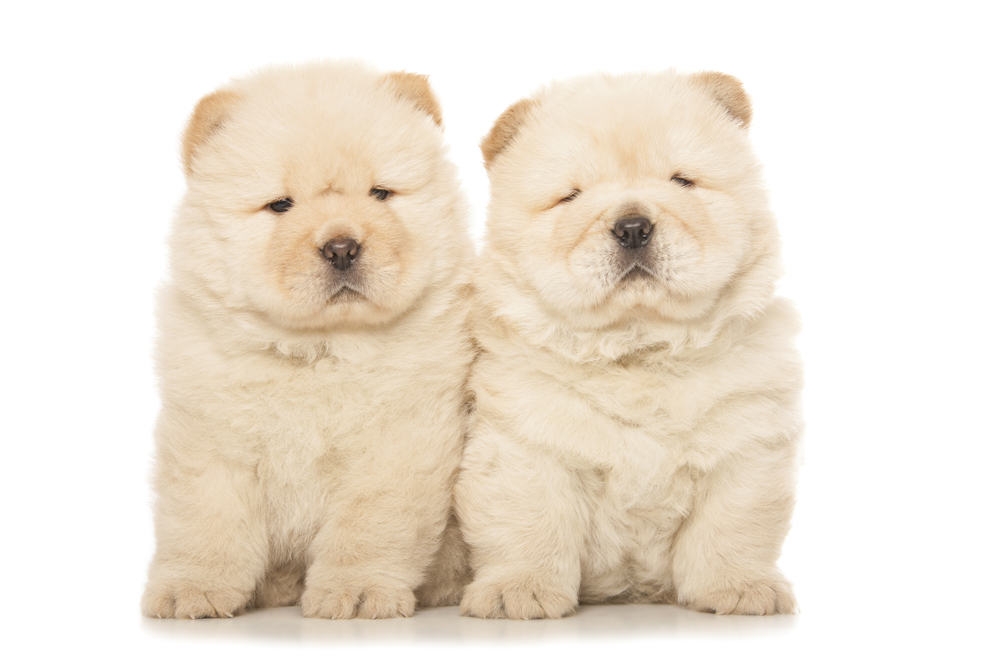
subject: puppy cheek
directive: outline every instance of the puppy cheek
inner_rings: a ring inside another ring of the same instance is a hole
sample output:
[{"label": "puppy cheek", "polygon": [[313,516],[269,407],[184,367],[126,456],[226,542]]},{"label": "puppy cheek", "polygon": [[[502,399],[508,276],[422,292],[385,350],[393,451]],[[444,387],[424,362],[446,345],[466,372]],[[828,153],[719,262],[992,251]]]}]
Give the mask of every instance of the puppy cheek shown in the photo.
[{"label": "puppy cheek", "polygon": [[315,234],[310,230],[302,230],[294,233],[277,234],[273,237],[268,258],[268,274],[273,287],[284,296],[294,298],[302,293],[303,289],[322,279],[329,267],[324,265],[318,243],[314,239]]},{"label": "puppy cheek", "polygon": [[222,269],[220,277],[224,280],[216,286],[231,298],[243,305],[254,307],[264,307],[280,296],[273,268],[269,234],[272,224],[256,215],[246,219],[234,219],[223,222],[224,226],[210,241],[214,246],[211,261]]},{"label": "puppy cheek", "polygon": [[430,261],[432,249],[426,248],[423,239],[409,232],[400,218],[395,217],[367,226],[363,231],[362,254],[359,267],[363,272],[367,287],[382,294],[384,298],[389,298],[395,290],[409,291],[406,288],[413,279],[422,257],[425,263]]},{"label": "puppy cheek", "polygon": [[607,240],[590,237],[579,244],[569,256],[565,263],[568,275],[571,281],[581,292],[581,297],[596,296],[605,294],[614,287],[616,277],[615,273],[615,250]]}]

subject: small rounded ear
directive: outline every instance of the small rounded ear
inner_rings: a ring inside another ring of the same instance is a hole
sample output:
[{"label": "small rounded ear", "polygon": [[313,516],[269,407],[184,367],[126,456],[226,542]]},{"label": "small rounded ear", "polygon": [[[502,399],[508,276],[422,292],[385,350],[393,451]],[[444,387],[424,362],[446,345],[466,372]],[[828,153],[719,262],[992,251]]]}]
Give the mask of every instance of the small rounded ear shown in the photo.
[{"label": "small rounded ear", "polygon": [[184,134],[182,141],[182,154],[185,171],[190,176],[192,169],[192,164],[195,153],[222,125],[240,99],[236,93],[230,90],[222,89],[209,94],[200,100],[193,113]]},{"label": "small rounded ear", "polygon": [[741,82],[733,76],[717,72],[702,72],[692,76],[692,81],[706,89],[745,129],[749,127],[752,117],[752,106],[749,97],[745,91]]},{"label": "small rounded ear", "polygon": [[431,116],[436,125],[441,126],[443,121],[440,106],[429,84],[428,76],[401,71],[389,73],[382,79],[391,85],[399,98],[413,103],[417,109]]},{"label": "small rounded ear", "polygon": [[488,170],[496,158],[516,137],[521,127],[530,117],[533,111],[539,104],[535,99],[523,99],[508,107],[496,121],[487,136],[481,141],[480,146],[485,162],[486,167]]}]

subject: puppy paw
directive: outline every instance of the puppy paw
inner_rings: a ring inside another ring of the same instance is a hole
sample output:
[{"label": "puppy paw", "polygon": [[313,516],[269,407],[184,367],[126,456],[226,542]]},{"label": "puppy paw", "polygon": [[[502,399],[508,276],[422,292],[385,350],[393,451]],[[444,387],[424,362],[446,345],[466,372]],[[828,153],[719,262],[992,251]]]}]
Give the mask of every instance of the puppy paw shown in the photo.
[{"label": "puppy paw", "polygon": [[197,619],[202,618],[231,618],[246,607],[250,598],[249,593],[232,589],[195,584],[190,582],[149,582],[143,596],[141,606],[143,615],[155,618]]},{"label": "puppy paw", "polygon": [[519,580],[510,580],[501,582],[475,581],[467,587],[461,602],[461,613],[466,616],[485,618],[502,618],[522,620],[548,618],[560,618],[574,613],[577,603],[576,597],[561,590],[551,584],[546,584],[534,578],[526,578]]},{"label": "puppy paw", "polygon": [[689,607],[698,611],[720,614],[745,615],[759,615],[792,614],[796,611],[795,599],[789,584],[782,580],[768,580],[755,582],[740,586],[718,590],[699,596],[685,602]]},{"label": "puppy paw", "polygon": [[302,596],[301,604],[303,615],[310,618],[347,619],[377,619],[407,617],[412,616],[415,609],[416,599],[412,591],[402,586],[380,585],[361,586],[346,584],[307,587]]}]

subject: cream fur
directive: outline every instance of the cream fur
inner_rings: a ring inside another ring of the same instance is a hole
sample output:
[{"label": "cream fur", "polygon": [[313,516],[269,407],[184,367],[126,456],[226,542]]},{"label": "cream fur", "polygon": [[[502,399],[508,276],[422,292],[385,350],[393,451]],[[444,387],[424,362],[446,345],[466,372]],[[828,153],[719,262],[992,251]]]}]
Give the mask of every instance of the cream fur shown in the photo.
[{"label": "cream fur", "polygon": [[[158,358],[163,408],[156,429],[156,550],[141,608],[147,616],[186,618],[231,616],[251,606],[301,604],[306,617],[379,618],[412,615],[416,603],[457,604],[464,565],[454,523],[443,540],[468,417],[464,387],[473,354],[465,322],[472,246],[466,230],[467,207],[442,141],[436,102],[423,77],[401,73],[383,75],[353,63],[318,63],[305,66],[269,69],[229,85],[201,102],[184,139],[189,190],[178,212],[171,241],[172,275],[160,297]],[[340,275],[320,254],[325,242],[339,236],[353,237],[362,245],[349,290],[339,285]],[[268,204],[290,196],[292,209],[275,213]],[[395,193],[382,202],[371,194],[376,186]]]},{"label": "cream fur", "polygon": [[[475,579],[463,595],[462,613],[478,617],[555,618],[571,613],[579,602],[676,602],[697,610],[742,614],[791,613],[796,608],[791,588],[776,566],[793,508],[799,432],[800,361],[792,342],[799,325],[792,305],[772,295],[780,271],[778,235],[747,133],[751,106],[738,81],[725,75],[664,73],[621,76],[593,76],[555,84],[510,108],[483,143],[492,189],[485,250],[475,282],[478,299],[472,322],[480,351],[470,383],[478,405],[455,491],[456,509],[471,550]],[[642,215],[655,225],[636,278],[623,278],[631,260],[611,230],[618,219]]]}]

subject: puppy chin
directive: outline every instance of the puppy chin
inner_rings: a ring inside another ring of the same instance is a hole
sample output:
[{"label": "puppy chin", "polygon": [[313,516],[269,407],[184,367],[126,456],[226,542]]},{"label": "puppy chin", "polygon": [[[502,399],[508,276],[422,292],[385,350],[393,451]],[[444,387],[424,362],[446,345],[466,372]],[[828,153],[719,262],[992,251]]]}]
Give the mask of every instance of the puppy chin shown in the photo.
[{"label": "puppy chin", "polygon": [[329,298],[326,304],[312,312],[286,318],[284,324],[285,328],[304,330],[322,330],[334,332],[341,330],[361,329],[382,326],[390,323],[400,315],[401,310],[369,299],[364,294],[348,288],[343,288]]},{"label": "puppy chin", "polygon": [[709,312],[718,299],[715,294],[685,294],[675,287],[670,279],[654,275],[642,269],[634,268],[601,283],[578,287],[577,299],[562,301],[562,308],[568,320],[577,324],[587,323],[589,328],[600,328],[604,329],[631,326],[638,322],[682,323],[696,320]]},{"label": "puppy chin", "polygon": [[382,325],[398,315],[398,309],[382,302],[363,284],[344,281],[317,281],[323,283],[305,290],[300,284],[291,294],[281,295],[270,304],[260,309],[260,313],[274,326],[291,331],[335,331],[339,329],[351,329]]},{"label": "puppy chin", "polygon": [[329,298],[329,305],[339,305],[359,302],[367,300],[366,296],[360,291],[354,288],[345,285],[336,290]]}]

